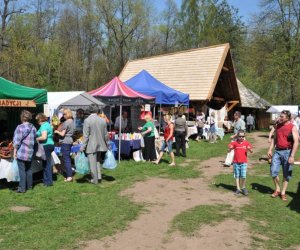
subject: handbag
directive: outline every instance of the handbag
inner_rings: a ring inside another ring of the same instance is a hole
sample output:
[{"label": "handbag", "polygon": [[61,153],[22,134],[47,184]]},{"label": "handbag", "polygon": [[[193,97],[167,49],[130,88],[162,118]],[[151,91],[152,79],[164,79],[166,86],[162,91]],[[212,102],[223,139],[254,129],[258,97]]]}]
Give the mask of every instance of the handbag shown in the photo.
[{"label": "handbag", "polygon": [[42,144],[38,142],[35,144],[36,151],[35,156],[40,159],[45,160],[46,160],[46,156],[44,148]]}]

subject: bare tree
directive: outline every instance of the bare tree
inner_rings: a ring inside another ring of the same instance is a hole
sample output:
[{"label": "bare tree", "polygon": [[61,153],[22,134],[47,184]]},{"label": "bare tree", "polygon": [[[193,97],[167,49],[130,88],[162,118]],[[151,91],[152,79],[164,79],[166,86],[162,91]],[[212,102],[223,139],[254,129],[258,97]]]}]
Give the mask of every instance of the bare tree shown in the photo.
[{"label": "bare tree", "polygon": [[5,43],[5,34],[6,28],[10,20],[13,15],[19,13],[23,13],[24,11],[25,10],[21,8],[17,8],[15,4],[18,0],[2,0],[2,2],[0,2],[0,11],[1,25],[0,42],[1,42],[0,46],[0,50],[3,50],[4,47],[8,45],[6,44]]}]

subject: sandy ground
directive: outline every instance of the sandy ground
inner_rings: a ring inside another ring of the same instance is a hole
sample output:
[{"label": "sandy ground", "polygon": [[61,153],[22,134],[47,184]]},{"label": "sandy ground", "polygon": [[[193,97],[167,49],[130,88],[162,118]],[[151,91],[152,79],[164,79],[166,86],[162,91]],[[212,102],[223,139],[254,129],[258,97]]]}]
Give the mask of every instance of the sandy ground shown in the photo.
[{"label": "sandy ground", "polygon": [[[124,250],[147,249],[168,249],[173,250],[192,249],[250,249],[251,245],[250,231],[246,222],[229,219],[222,222],[216,225],[207,225],[203,226],[191,237],[185,237],[179,232],[170,233],[170,224],[175,216],[188,209],[201,205],[229,204],[237,210],[242,206],[249,203],[248,197],[236,197],[231,191],[225,192],[221,192],[211,189],[209,186],[213,181],[214,176],[224,173],[232,172],[232,168],[225,168],[222,166],[225,157],[212,158],[203,162],[198,166],[204,174],[199,178],[184,180],[172,180],[160,178],[151,178],[146,181],[137,183],[132,187],[121,194],[128,196],[135,202],[146,204],[147,211],[141,214],[135,221],[131,222],[126,230],[117,234],[112,237],[108,237],[101,240],[93,240],[85,243],[82,248],[91,250],[98,249],[120,249]],[[254,152],[258,152],[267,147],[267,139],[259,133],[254,133],[250,135],[255,137]],[[187,166],[185,162],[181,167]],[[250,168],[253,163],[249,163]]]}]

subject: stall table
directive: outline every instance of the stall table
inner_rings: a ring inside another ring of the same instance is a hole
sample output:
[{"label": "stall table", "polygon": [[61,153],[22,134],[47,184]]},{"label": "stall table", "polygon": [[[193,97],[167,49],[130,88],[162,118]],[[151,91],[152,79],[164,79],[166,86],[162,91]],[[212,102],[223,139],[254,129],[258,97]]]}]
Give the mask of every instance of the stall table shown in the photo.
[{"label": "stall table", "polygon": [[[127,155],[128,156],[130,155],[132,151],[136,150],[140,150],[141,148],[141,140],[139,139],[136,139],[132,140],[121,140],[121,154]],[[112,140],[112,147],[116,149],[116,151],[118,150],[119,146],[119,140]],[[111,150],[114,151],[114,149]]]}]

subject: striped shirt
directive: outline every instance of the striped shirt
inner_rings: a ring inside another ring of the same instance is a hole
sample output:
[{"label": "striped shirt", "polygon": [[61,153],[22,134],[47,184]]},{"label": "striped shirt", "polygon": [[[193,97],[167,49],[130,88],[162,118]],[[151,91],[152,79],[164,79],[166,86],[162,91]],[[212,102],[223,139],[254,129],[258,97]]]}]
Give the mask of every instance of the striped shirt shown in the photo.
[{"label": "striped shirt", "polygon": [[17,159],[25,161],[31,161],[33,156],[34,151],[34,147],[36,135],[36,128],[30,123],[26,122],[17,126],[17,127],[14,133],[13,144],[14,146],[17,150]]}]

